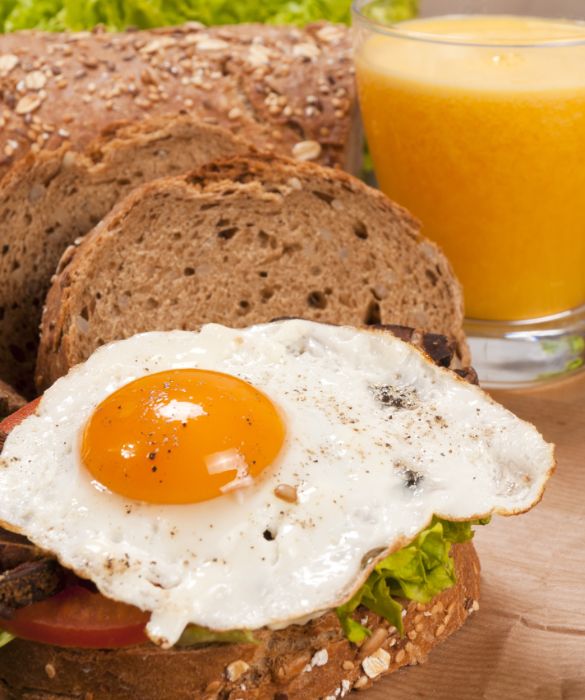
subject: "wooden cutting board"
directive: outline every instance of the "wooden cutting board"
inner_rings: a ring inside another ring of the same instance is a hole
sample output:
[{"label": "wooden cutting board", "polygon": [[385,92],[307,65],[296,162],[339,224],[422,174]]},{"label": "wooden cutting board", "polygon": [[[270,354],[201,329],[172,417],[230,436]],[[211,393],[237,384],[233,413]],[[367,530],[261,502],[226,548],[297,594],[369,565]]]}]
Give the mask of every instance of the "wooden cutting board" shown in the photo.
[{"label": "wooden cutting board", "polygon": [[550,482],[542,502],[531,512],[522,516],[509,518],[496,517],[488,527],[478,529],[476,544],[482,564],[482,593],[479,612],[471,617],[462,630],[433,651],[425,665],[406,669],[384,679],[363,694],[364,700],[412,700],[422,698],[439,700],[585,700],[585,375],[543,389],[519,392],[493,392],[494,397],[521,417],[534,423],[549,441],[556,443],[558,468]]}]

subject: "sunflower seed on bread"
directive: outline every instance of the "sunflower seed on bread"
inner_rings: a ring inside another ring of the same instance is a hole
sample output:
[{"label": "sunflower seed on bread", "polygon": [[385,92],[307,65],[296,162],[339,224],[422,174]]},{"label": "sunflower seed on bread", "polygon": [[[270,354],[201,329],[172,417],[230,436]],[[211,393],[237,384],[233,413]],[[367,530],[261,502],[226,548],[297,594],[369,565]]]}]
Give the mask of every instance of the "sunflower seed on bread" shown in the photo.
[{"label": "sunflower seed on bread", "polygon": [[188,114],[199,123],[221,126],[261,147],[290,157],[295,151],[324,164],[356,169],[361,162],[361,139],[351,52],[351,38],[347,27],[322,23],[300,28],[251,24],[211,27],[189,23],[178,27],[116,33],[102,31],[61,33],[31,31],[0,35],[0,90],[3,106],[0,116],[0,176],[29,151],[51,150],[66,144],[82,150],[105,126],[123,118],[137,123],[152,116]]},{"label": "sunflower seed on bread", "polygon": [[[426,605],[410,602],[406,609],[403,638],[383,619],[364,608],[358,608],[355,619],[364,620],[373,634],[382,627],[388,632],[382,644],[365,659],[360,655],[360,647],[347,641],[334,612],[329,612],[305,625],[293,625],[278,631],[262,630],[255,632],[257,644],[216,644],[165,650],[149,644],[114,650],[66,649],[17,639],[4,647],[0,656],[0,695],[3,687],[15,697],[27,700],[71,700],[90,697],[94,700],[160,700],[207,700],[211,698],[277,699],[302,700],[332,697],[346,697],[352,688],[361,689],[368,687],[383,676],[405,666],[424,662],[432,649],[460,628],[474,610],[474,603],[479,597],[479,563],[472,542],[453,545],[452,551],[457,573],[457,584],[440,594]],[[318,664],[310,662],[317,654]]]}]

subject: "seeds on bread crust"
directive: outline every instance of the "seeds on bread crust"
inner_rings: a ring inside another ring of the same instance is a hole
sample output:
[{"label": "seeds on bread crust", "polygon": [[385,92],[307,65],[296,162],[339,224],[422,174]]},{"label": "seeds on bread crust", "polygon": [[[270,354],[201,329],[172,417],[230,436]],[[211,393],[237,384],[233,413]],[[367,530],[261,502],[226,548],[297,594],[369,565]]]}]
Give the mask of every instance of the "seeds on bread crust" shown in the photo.
[{"label": "seeds on bread crust", "polygon": [[[472,543],[453,545],[453,554],[457,571],[457,584],[427,605],[409,603],[404,619],[405,633],[409,632],[417,616],[422,614],[428,631],[406,649],[406,639],[392,632],[383,643],[380,666],[385,666],[386,653],[391,659],[388,669],[372,679],[365,672],[358,657],[360,648],[346,641],[334,612],[301,626],[294,626],[278,631],[263,630],[256,634],[259,643],[255,645],[217,645],[165,651],[149,647],[138,647],[113,651],[85,650],[68,650],[17,640],[5,646],[0,657],[0,680],[16,691],[35,689],[41,694],[70,698],[83,696],[84,692],[96,693],[96,699],[125,700],[159,700],[162,696],[171,700],[198,700],[221,697],[255,697],[262,700],[285,696],[290,700],[305,700],[309,698],[346,697],[350,689],[366,689],[388,672],[393,672],[408,664],[422,663],[435,645],[455,632],[469,616],[468,601],[478,600],[479,592],[479,567]],[[240,659],[251,667],[241,679],[231,682],[226,677],[225,668]],[[327,652],[327,663],[313,666],[310,673],[303,671],[308,659],[324,648]],[[355,616],[360,620],[367,612],[368,624],[372,630],[388,624],[372,613],[359,608]],[[437,639],[433,631],[443,622],[454,602],[454,607],[444,635]],[[283,675],[269,671],[287,665],[290,671]],[[50,663],[57,673],[50,679],[45,668]],[[441,611],[425,616],[440,602]],[[125,678],[123,687],[119,681],[121,677]]]},{"label": "seeds on bread crust", "polygon": [[386,650],[380,647],[371,655],[364,658],[361,665],[368,678],[373,679],[386,672],[387,672],[390,666],[391,656]]},{"label": "seeds on bread crust", "polygon": [[321,155],[321,145],[316,141],[307,140],[309,141],[302,141],[295,144],[292,149],[292,153],[293,157],[302,161],[315,160]]},{"label": "seeds on bread crust", "polygon": [[380,648],[387,638],[389,634],[388,629],[382,626],[374,630],[371,636],[366,639],[360,648],[359,657],[364,658],[375,653]]},{"label": "seeds on bread crust", "polygon": [[[0,135],[0,178],[12,163],[30,150],[36,152],[69,144],[81,149],[107,124],[122,119],[135,120],[187,111],[201,123],[224,126],[263,148],[289,155],[298,142],[314,142],[319,148],[318,158],[323,164],[358,168],[359,163],[349,164],[359,130],[354,114],[355,98],[350,35],[345,27],[323,24],[310,25],[304,29],[259,25],[208,27],[189,22],[180,27],[112,34],[101,31],[62,34],[35,32],[0,35],[0,89],[4,95],[3,126]],[[310,104],[304,99],[307,95],[315,97]]]},{"label": "seeds on bread crust", "polygon": [[226,676],[229,682],[233,682],[237,681],[250,669],[250,665],[242,659],[239,659],[229,664],[226,668]]}]

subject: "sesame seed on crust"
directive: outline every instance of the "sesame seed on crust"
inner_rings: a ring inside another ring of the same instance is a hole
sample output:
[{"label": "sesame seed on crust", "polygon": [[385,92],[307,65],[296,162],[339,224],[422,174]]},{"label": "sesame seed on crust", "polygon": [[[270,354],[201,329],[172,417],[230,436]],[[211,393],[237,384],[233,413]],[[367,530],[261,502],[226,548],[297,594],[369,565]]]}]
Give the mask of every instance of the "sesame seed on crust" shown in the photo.
[{"label": "sesame seed on crust", "polygon": [[[119,119],[132,120],[187,111],[208,123],[215,123],[247,139],[261,149],[271,144],[277,153],[348,168],[352,125],[350,117],[357,98],[351,69],[351,42],[348,30],[342,26],[319,23],[300,29],[260,25],[210,27],[189,23],[179,27],[111,34],[104,32],[55,33],[29,32],[0,35],[0,152],[7,157],[0,167],[0,178],[13,161],[25,155],[35,143],[38,149],[55,149],[62,144],[61,130],[66,127],[73,147],[80,150],[111,122]],[[27,128],[33,115],[53,127],[48,138],[36,139]],[[66,114],[75,115],[71,121],[63,121]]]}]

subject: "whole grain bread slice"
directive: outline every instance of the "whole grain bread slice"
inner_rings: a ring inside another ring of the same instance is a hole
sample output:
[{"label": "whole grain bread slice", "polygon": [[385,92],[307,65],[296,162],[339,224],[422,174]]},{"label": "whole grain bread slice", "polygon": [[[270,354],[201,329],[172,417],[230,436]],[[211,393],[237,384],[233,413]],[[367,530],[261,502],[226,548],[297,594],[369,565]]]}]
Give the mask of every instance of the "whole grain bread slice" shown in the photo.
[{"label": "whole grain bread slice", "polygon": [[151,118],[138,124],[114,123],[81,153],[62,148],[20,160],[2,181],[0,192],[0,349],[0,374],[22,391],[31,395],[42,305],[60,256],[75,239],[88,231],[125,195],[135,186],[158,177],[185,172],[217,157],[251,152],[251,146],[223,129],[196,123],[187,116]]},{"label": "whole grain bread slice", "polygon": [[63,256],[46,301],[37,368],[38,388],[45,388],[104,343],[146,330],[195,329],[207,321],[239,327],[284,316],[297,316],[320,321],[354,325],[396,323],[443,334],[458,340],[458,351],[465,363],[468,359],[462,328],[463,313],[460,287],[441,250],[420,235],[418,224],[406,211],[360,181],[340,171],[268,156],[242,157],[205,166],[190,175],[158,180],[135,190],[84,238],[80,245],[70,247]]},{"label": "whole grain bread slice", "polygon": [[94,700],[228,700],[313,700],[346,696],[352,688],[365,689],[377,679],[402,667],[424,662],[432,648],[458,630],[478,605],[480,564],[472,542],[452,546],[457,583],[425,604],[408,603],[404,620],[404,637],[377,615],[360,606],[355,615],[373,634],[359,647],[347,641],[334,612],[329,612],[303,626],[293,625],[279,631],[261,630],[255,633],[258,644],[205,645],[197,647],[162,650],[151,645],[115,650],[66,649],[19,640],[15,640],[2,649],[0,656],[0,683],[4,686],[5,697],[27,700],[69,700],[90,697]]}]

